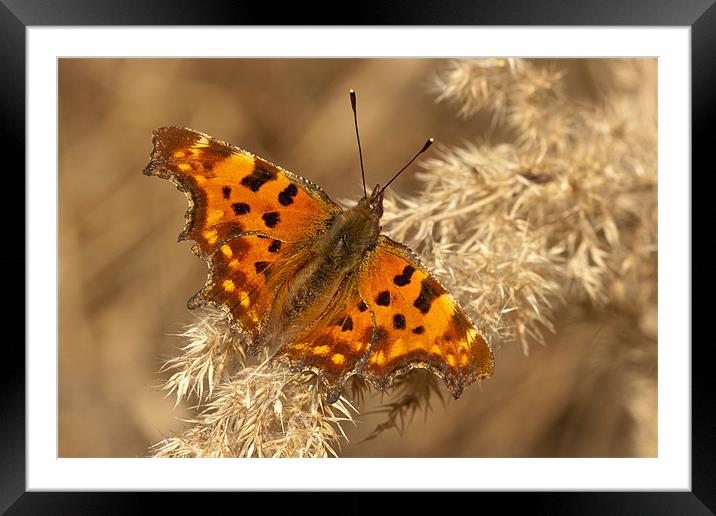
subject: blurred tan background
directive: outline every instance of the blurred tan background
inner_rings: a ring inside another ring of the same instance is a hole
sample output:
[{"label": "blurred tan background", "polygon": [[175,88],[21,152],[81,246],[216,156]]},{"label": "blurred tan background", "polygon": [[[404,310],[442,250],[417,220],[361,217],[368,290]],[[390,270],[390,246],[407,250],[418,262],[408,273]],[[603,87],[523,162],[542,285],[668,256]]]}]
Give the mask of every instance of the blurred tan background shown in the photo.
[{"label": "blurred tan background", "polygon": [[[207,265],[189,252],[190,242],[175,243],[183,225],[187,199],[169,183],[141,175],[150,153],[152,129],[168,125],[188,126],[244,148],[320,184],[333,199],[356,198],[361,192],[357,151],[347,91],[355,88],[368,184],[383,181],[409,159],[429,135],[445,146],[459,145],[484,133],[489,124],[489,114],[462,121],[449,105],[437,104],[430,84],[445,61],[422,59],[237,59],[60,59],[59,72],[59,454],[64,457],[147,457],[149,446],[183,427],[180,420],[193,414],[187,406],[178,407],[157,388],[167,378],[158,372],[163,359],[173,355],[179,340],[173,335],[194,319],[185,301],[205,283]],[[655,322],[636,321],[625,314],[571,306],[559,315],[556,334],[525,356],[519,345],[496,346],[495,377],[467,389],[459,401],[450,400],[445,407],[437,399],[427,417],[418,415],[402,436],[391,430],[371,441],[360,442],[383,418],[363,414],[342,449],[343,456],[469,456],[524,457],[657,456]],[[597,93],[594,87],[595,60],[564,60],[558,65],[568,71],[569,92],[577,98],[593,99]],[[404,193],[417,187],[408,172],[393,185]],[[377,395],[365,410],[381,401]]]}]

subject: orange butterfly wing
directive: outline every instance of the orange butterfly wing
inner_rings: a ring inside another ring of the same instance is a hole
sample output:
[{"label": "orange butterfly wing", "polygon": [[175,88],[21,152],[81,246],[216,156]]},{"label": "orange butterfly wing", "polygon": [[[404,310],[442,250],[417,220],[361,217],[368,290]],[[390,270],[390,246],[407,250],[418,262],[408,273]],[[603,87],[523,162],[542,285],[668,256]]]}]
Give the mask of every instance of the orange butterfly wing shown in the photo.
[{"label": "orange butterfly wing", "polygon": [[206,259],[211,267],[206,286],[189,300],[188,306],[193,309],[210,302],[230,313],[241,329],[255,338],[283,282],[302,265],[304,258],[304,244],[323,230],[330,219],[341,210],[318,186],[259,157],[194,130],[178,127],[166,127],[154,131],[152,155],[143,173],[172,180],[180,191],[185,191],[190,202],[185,228],[178,240],[195,240],[194,252]]},{"label": "orange butterfly wing", "polygon": [[359,294],[374,314],[377,336],[362,374],[372,383],[380,387],[387,385],[393,378],[414,368],[427,368],[442,378],[457,399],[465,386],[492,373],[494,362],[491,348],[457,302],[428,271],[410,249],[381,234],[374,252],[367,256],[359,281]]},{"label": "orange butterfly wing", "polygon": [[343,385],[348,378],[362,369],[370,351],[371,344],[374,339],[374,322],[371,312],[358,294],[357,282],[358,274],[354,273],[347,278],[334,298],[330,307],[317,321],[298,335],[276,353],[275,359],[286,358],[295,370],[311,369],[329,386],[328,402],[332,403],[338,399]]},{"label": "orange butterfly wing", "polygon": [[259,157],[194,130],[178,127],[166,127],[154,131],[152,158],[144,171],[144,175],[154,175],[171,180],[190,198],[190,208],[187,213],[187,225],[178,240],[192,239],[197,242],[194,251],[205,258],[230,238],[245,233],[255,232],[286,242],[306,241],[323,227],[325,222],[342,210],[318,186]]},{"label": "orange butterfly wing", "polygon": [[362,376],[372,384],[380,388],[387,386],[394,378],[415,368],[427,368],[444,380],[454,396],[458,398],[466,385],[491,374],[494,362],[491,348],[456,301],[428,271],[410,249],[381,234],[377,247],[367,255],[358,270],[348,277],[333,302],[331,309],[300,335],[277,352],[276,358],[286,358],[296,370],[310,369],[317,373],[329,387],[328,402],[337,400],[347,378],[354,374]]},{"label": "orange butterfly wing", "polygon": [[255,234],[249,234],[230,239],[209,257],[210,272],[207,284],[189,300],[188,307],[193,309],[211,303],[218,306],[231,315],[238,324],[238,329],[249,334],[253,340],[257,338],[264,320],[269,313],[276,297],[281,292],[286,280],[305,262],[305,255],[302,244],[293,244]]}]

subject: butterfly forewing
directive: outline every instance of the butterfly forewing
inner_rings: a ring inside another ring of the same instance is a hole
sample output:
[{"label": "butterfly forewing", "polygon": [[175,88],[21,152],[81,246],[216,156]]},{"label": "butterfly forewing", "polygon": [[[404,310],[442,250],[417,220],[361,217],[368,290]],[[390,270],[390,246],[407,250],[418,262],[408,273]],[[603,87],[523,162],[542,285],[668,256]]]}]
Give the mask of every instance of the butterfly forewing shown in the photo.
[{"label": "butterfly forewing", "polygon": [[243,150],[212,138],[202,133],[181,127],[168,127],[155,130],[151,159],[144,172],[173,180],[181,190],[188,192],[192,205],[187,215],[187,224],[179,240],[191,239],[197,242],[196,251],[203,256],[208,256],[230,238],[241,233],[255,232],[287,242],[305,241],[325,227],[325,222],[340,210],[319,187],[263,159]]}]

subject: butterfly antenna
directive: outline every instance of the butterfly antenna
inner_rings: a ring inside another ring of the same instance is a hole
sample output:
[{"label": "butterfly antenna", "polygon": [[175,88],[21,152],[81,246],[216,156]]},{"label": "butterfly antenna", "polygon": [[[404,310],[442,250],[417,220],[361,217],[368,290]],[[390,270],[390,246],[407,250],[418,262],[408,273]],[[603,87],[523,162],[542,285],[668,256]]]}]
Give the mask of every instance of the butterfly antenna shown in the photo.
[{"label": "butterfly antenna", "polygon": [[385,186],[382,187],[379,193],[382,193],[396,178],[416,160],[418,156],[427,150],[431,146],[434,141],[434,138],[429,138],[424,145],[408,163],[402,168],[387,182]]},{"label": "butterfly antenna", "polygon": [[356,99],[356,95],[354,90],[350,89],[349,93],[353,112],[354,116],[354,122],[358,144],[359,156],[360,161],[362,178],[364,193],[364,198],[367,198],[367,194],[365,178],[363,161],[362,150],[360,140],[357,120]]}]

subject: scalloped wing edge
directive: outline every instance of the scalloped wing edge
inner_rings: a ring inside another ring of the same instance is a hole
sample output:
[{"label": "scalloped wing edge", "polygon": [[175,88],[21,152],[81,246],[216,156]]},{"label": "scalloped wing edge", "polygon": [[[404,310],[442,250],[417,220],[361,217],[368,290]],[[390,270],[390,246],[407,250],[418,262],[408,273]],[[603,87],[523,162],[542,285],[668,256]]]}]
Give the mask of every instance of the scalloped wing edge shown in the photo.
[{"label": "scalloped wing edge", "polygon": [[[181,181],[178,174],[165,167],[164,161],[160,159],[159,142],[162,133],[172,130],[180,130],[189,132],[197,137],[229,148],[230,152],[238,151],[251,157],[262,161],[273,167],[294,181],[304,186],[311,195],[316,195],[330,207],[333,214],[338,213],[344,209],[332,200],[320,186],[301,176],[285,169],[240,147],[218,139],[207,134],[193,129],[181,126],[166,126],[153,130],[152,147],[149,163],[143,168],[143,175],[154,176],[170,180],[178,190],[184,193],[188,202],[188,207],[185,213],[185,225],[177,238],[177,242],[188,240],[188,236],[194,229],[195,219],[194,214],[196,202],[196,194],[191,188],[187,188]],[[229,234],[227,238],[222,239],[222,243],[247,233],[264,234],[259,231],[252,231],[246,232],[239,231]],[[202,253],[197,244],[191,247],[193,253],[204,259],[208,259],[212,253]]]},{"label": "scalloped wing edge", "polygon": [[450,292],[422,261],[420,257],[409,247],[381,233],[378,245],[382,242],[387,242],[387,245],[394,247],[408,258],[414,261],[418,267],[427,272],[429,277],[443,288],[449,300],[457,306],[476,332],[476,339],[478,335],[487,345],[490,360],[486,371],[481,373],[475,371],[468,377],[460,375],[457,382],[453,382],[450,374],[446,371],[447,367],[439,367],[427,361],[415,361],[398,367],[383,377],[364,374],[364,379],[374,387],[383,390],[389,387],[396,378],[408,373],[415,368],[426,369],[442,379],[455,399],[459,399],[465,387],[477,381],[491,376],[494,371],[494,352],[489,341],[474,323],[469,315]]}]

